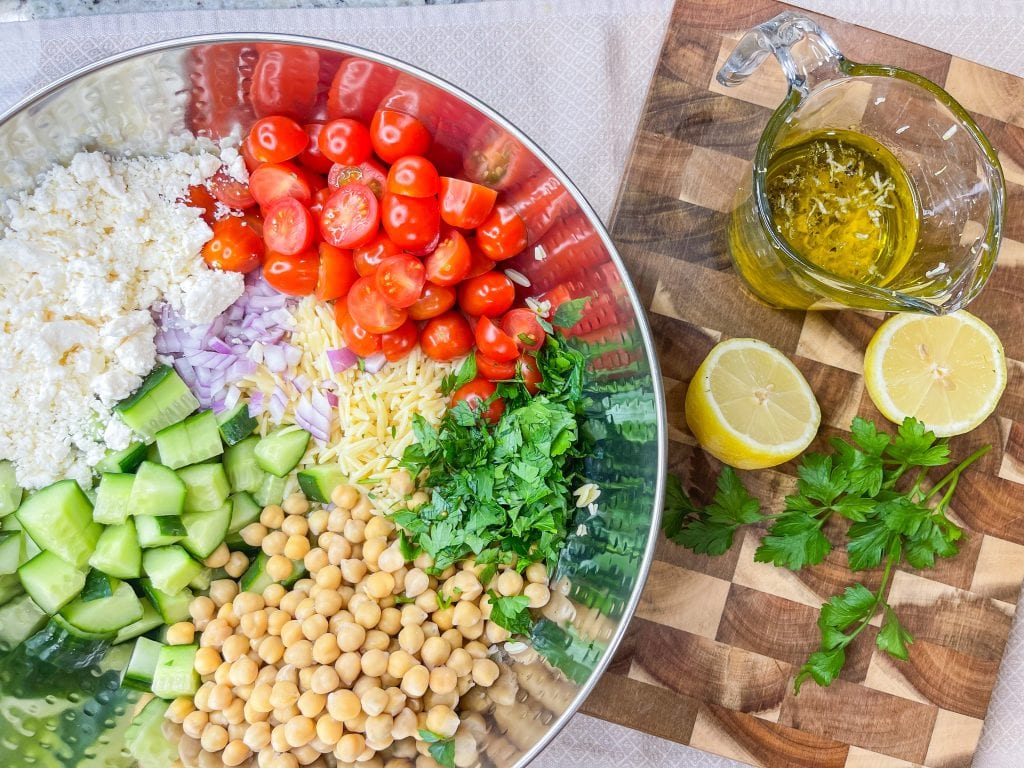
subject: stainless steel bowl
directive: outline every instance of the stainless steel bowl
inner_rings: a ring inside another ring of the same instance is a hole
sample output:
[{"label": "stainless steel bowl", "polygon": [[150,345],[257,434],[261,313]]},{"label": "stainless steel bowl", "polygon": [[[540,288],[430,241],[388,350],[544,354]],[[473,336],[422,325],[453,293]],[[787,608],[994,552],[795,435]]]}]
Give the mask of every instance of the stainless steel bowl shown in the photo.
[{"label": "stainless steel bowl", "polygon": [[[335,73],[345,61],[345,75],[335,83],[333,109],[368,119],[380,103],[421,118],[435,134],[433,157],[444,173],[461,173],[469,167],[495,188],[544,183],[564,185],[563,202],[535,227],[526,252],[509,263],[532,280],[527,296],[562,285],[577,293],[592,294],[592,330],[577,339],[590,356],[586,433],[594,448],[585,473],[602,490],[595,509],[580,508],[553,580],[553,598],[534,631],[532,648],[507,645],[501,649],[511,690],[486,709],[487,734],[480,740],[480,765],[503,767],[524,765],[540,752],[584,700],[611,659],[635,607],[653,555],[663,493],[666,441],[665,404],[654,348],[641,305],[611,241],[586,200],[538,146],[492,109],[441,79],[396,60],[351,46],[297,36],[232,34],[195,37],[159,43],[120,54],[73,72],[0,115],[0,199],[30,185],[35,174],[85,148],[120,153],[164,153],[184,131],[217,138],[248,125],[263,110],[291,109],[304,119],[323,118]],[[121,749],[123,729],[130,716],[135,695],[119,689],[116,672],[126,653],[117,650],[79,681],[60,678],[14,652],[0,659],[0,766],[127,766],[133,763]]]}]

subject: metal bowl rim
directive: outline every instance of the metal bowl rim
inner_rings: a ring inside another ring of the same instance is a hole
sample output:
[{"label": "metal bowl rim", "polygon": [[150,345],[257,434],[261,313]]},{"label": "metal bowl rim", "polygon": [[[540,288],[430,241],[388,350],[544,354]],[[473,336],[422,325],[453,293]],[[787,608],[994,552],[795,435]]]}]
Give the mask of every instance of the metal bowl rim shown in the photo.
[{"label": "metal bowl rim", "polygon": [[572,701],[548,728],[544,736],[523,755],[516,768],[528,765],[554,738],[578,710],[606,670],[634,615],[653,560],[663,507],[667,467],[667,411],[659,364],[651,331],[639,297],[620,256],[603,224],[585,197],[565,173],[536,142],[490,106],[449,81],[399,59],[358,46],[310,36],[283,33],[231,32],[202,34],[168,39],[125,50],[77,68],[29,94],[0,114],[0,128],[18,114],[47,98],[78,79],[131,59],[154,53],[205,44],[267,42],[319,48],[362,57],[417,77],[454,96],[483,114],[510,133],[552,171],[573,197],[594,228],[623,280],[649,362],[657,421],[657,467],[650,529],[643,559],[637,572],[637,580],[615,632],[597,665]]}]

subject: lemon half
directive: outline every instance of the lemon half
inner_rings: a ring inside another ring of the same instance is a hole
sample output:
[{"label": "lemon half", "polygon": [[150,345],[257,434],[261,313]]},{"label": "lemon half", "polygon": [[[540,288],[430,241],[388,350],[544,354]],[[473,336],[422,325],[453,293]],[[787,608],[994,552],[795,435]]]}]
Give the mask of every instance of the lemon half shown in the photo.
[{"label": "lemon half", "polygon": [[978,318],[964,311],[944,316],[898,314],[882,324],[872,338],[865,353],[864,370],[866,388],[873,402],[885,417],[899,424],[909,415],[921,421],[938,436],[951,436],[966,433],[981,424],[994,410],[1006,386],[1007,372],[1003,347],[995,332]]},{"label": "lemon half", "polygon": [[795,365],[779,351],[762,341],[738,337],[717,344],[699,367],[686,390],[685,415],[691,431],[705,450],[725,463],[741,469],[760,469],[783,463],[804,451],[815,437],[820,423],[820,410],[810,386]]}]

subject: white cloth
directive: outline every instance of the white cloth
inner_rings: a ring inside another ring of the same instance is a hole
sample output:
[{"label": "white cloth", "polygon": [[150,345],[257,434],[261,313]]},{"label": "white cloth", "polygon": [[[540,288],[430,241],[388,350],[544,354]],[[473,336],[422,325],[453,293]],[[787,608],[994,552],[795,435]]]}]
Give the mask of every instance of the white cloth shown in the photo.
[{"label": "white cloth", "polygon": [[[332,38],[378,50],[432,71],[479,96],[534,138],[571,177],[602,216],[609,215],[671,7],[671,0],[496,0],[484,3],[408,8],[154,12],[10,23],[0,26],[0,109],[56,77],[105,55],[157,40],[214,31],[276,31]],[[918,42],[1019,75],[1024,74],[1024,0],[796,0],[799,5]],[[578,714],[533,765],[537,768],[724,768],[738,763]],[[976,768],[1015,768],[1024,763],[1024,750],[1017,735],[1024,729],[1024,622],[1016,623],[976,760]]]}]

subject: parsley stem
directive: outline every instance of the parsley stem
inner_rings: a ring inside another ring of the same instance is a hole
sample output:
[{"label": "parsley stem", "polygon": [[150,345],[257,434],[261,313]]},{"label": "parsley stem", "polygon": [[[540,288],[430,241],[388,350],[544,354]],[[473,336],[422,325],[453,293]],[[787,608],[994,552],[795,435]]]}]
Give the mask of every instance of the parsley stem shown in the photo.
[{"label": "parsley stem", "polygon": [[930,490],[924,497],[923,501],[927,501],[949,483],[957,480],[962,472],[973,463],[988,453],[991,449],[992,445],[985,445],[975,451],[962,461],[950,472],[933,486]]},{"label": "parsley stem", "polygon": [[901,556],[901,551],[894,555],[890,553],[887,559],[881,582],[875,596],[874,605],[861,621],[860,625],[846,638],[848,638],[843,647],[850,644],[869,624],[872,619],[877,612],[880,605],[884,602],[883,598],[893,567]]}]

